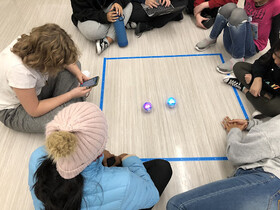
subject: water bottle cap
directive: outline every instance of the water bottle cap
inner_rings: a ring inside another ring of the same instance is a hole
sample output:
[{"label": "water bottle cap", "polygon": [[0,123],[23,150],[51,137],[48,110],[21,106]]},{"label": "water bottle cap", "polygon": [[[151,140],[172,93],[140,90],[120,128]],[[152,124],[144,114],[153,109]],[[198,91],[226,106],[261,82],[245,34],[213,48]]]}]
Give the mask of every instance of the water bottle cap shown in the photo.
[{"label": "water bottle cap", "polygon": [[118,19],[119,21],[123,21],[124,19],[124,14],[122,17],[121,15]]}]

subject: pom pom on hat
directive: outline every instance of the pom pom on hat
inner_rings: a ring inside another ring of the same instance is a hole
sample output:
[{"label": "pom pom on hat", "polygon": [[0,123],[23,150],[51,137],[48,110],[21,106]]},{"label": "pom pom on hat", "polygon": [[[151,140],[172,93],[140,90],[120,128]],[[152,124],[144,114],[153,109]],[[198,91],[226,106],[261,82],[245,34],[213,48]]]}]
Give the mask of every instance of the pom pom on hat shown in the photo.
[{"label": "pom pom on hat", "polygon": [[87,102],[77,102],[66,107],[57,114],[52,121],[47,124],[46,129],[46,147],[49,155],[56,163],[57,170],[62,177],[66,179],[70,179],[75,177],[81,172],[104,151],[107,140],[107,122],[104,114],[95,104]]},{"label": "pom pom on hat", "polygon": [[49,154],[51,154],[51,158],[55,161],[60,158],[62,157],[66,157],[74,152],[76,148],[77,144],[77,137],[73,134],[69,132],[63,131],[58,131],[51,133],[47,138],[46,144],[46,148]]}]

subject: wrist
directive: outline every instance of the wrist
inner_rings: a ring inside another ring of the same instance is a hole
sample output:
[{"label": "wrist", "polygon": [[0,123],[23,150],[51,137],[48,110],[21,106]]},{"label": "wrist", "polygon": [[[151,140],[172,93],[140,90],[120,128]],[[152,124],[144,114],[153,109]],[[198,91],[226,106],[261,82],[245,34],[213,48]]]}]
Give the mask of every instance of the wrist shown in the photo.
[{"label": "wrist", "polygon": [[66,100],[69,101],[74,98],[74,96],[72,92],[72,90],[70,90],[70,91],[65,93],[66,97]]}]

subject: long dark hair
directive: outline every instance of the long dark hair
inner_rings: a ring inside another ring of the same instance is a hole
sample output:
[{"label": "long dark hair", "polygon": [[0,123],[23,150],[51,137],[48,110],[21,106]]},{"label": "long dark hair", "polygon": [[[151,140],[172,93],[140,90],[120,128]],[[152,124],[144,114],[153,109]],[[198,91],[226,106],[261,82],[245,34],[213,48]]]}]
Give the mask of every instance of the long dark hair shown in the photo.
[{"label": "long dark hair", "polygon": [[274,63],[274,61],[272,57],[273,53],[278,52],[280,51],[280,39],[278,39],[274,44],[269,51],[262,56],[260,58],[261,63],[265,63],[264,64],[268,62]]},{"label": "long dark hair", "polygon": [[278,39],[274,44],[272,47],[272,51],[275,52],[276,52],[280,51],[280,39]]},{"label": "long dark hair", "polygon": [[84,179],[81,174],[71,179],[65,179],[60,176],[56,169],[56,164],[49,158],[46,155],[42,160],[41,164],[35,173],[34,177],[36,181],[33,187],[36,196],[43,204],[46,210],[80,210],[81,206],[84,183]]}]

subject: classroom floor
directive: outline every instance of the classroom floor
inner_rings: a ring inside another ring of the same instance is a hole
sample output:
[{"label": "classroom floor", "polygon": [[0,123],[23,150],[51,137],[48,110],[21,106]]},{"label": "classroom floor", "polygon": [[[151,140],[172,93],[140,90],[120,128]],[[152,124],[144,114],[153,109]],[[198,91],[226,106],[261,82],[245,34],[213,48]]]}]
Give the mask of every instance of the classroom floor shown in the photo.
[{"label": "classroom floor", "polygon": [[[234,170],[229,161],[225,160],[226,134],[221,125],[221,120],[227,115],[233,118],[241,118],[250,117],[254,109],[249,103],[244,95],[222,82],[224,75],[219,74],[215,69],[218,64],[230,58],[222,45],[222,36],[220,36],[216,45],[202,53],[197,52],[194,48],[195,44],[209,34],[209,30],[200,29],[195,26],[193,17],[184,14],[184,19],[179,22],[170,22],[163,28],[150,31],[145,33],[139,38],[135,36],[132,30],[127,31],[129,45],[124,48],[119,48],[117,44],[113,44],[99,56],[95,53],[95,43],[86,40],[72,23],[70,18],[72,12],[69,0],[1,0],[0,5],[0,52],[22,33],[29,33],[32,28],[47,23],[57,23],[70,34],[82,53],[80,60],[82,64],[82,70],[89,70],[92,76],[100,75],[100,84],[94,88],[87,100],[97,104],[102,108],[108,120],[109,128],[109,137],[107,149],[116,155],[124,152],[136,154],[142,159],[164,158],[170,161],[173,169],[173,175],[159,202],[153,209],[158,210],[164,210],[168,199],[174,195],[207,183],[230,176]],[[0,124],[0,210],[17,209],[25,210],[33,208],[32,202],[27,183],[29,157],[36,148],[44,144],[44,136],[40,134],[31,134],[16,132]],[[142,109],[143,103],[148,101],[152,103],[153,109],[151,113],[144,113]],[[171,109],[166,106],[167,97],[174,97],[177,101],[176,107]],[[254,57],[247,61],[252,63],[262,52]],[[242,0],[238,5],[243,5]]]}]

